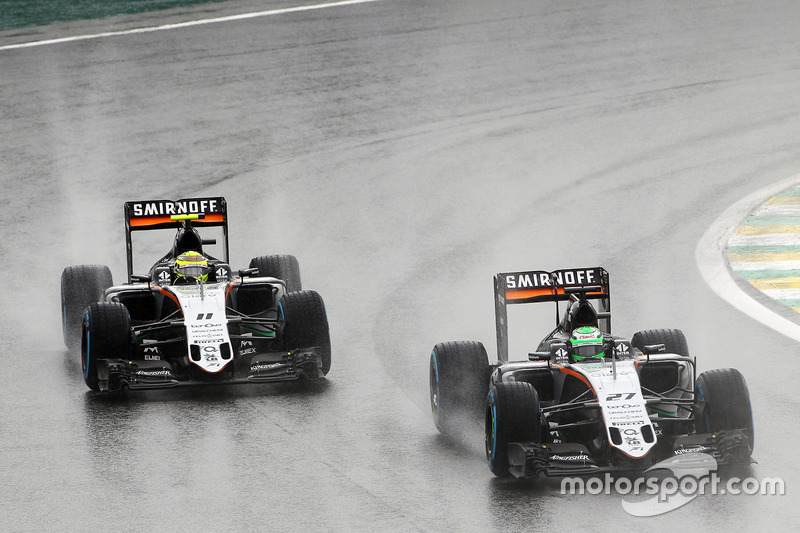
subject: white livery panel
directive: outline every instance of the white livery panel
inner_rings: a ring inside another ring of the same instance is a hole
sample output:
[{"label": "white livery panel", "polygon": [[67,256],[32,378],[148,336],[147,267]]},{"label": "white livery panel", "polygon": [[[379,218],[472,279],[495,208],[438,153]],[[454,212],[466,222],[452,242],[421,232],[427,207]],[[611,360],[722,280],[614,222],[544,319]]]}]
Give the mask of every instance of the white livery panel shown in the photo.
[{"label": "white livery panel", "polygon": [[642,393],[638,375],[632,361],[617,361],[615,365],[607,361],[601,363],[586,365],[576,365],[572,368],[580,372],[588,379],[596,394],[605,423],[609,444],[628,456],[636,459],[644,457],[656,443],[656,434],[649,417]]},{"label": "white livery panel", "polygon": [[[204,284],[202,288],[198,285],[174,285],[168,288],[178,299],[183,313],[191,362],[209,373],[216,373],[222,370],[232,359],[233,350],[230,344],[225,308],[226,296],[225,292],[226,284]],[[223,353],[222,346],[228,344],[227,353]],[[193,345],[200,348],[192,350]]]}]

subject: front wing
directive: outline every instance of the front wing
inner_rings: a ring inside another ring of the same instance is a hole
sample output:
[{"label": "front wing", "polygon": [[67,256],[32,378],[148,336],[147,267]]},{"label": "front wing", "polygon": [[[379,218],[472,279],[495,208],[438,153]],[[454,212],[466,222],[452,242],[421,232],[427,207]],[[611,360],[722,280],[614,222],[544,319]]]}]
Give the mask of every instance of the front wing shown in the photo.
[{"label": "front wing", "polygon": [[580,444],[564,443],[541,444],[537,443],[508,443],[509,472],[516,478],[528,478],[537,477],[541,474],[549,477],[572,476],[618,471],[643,471],[653,466],[655,460],[663,460],[691,453],[702,453],[712,456],[720,466],[752,463],[747,436],[742,429],[722,432],[687,435],[676,438],[670,450],[662,456],[648,460],[614,465],[599,464],[597,458],[593,457],[585,446]]},{"label": "front wing", "polygon": [[232,361],[232,372],[207,375],[201,371],[187,374],[178,370],[168,360],[138,360],[134,361],[119,359],[98,361],[98,374],[100,391],[114,392],[127,389],[134,390],[159,389],[186,386],[217,384],[263,383],[295,381],[302,379],[316,380],[322,376],[322,358],[315,348],[293,350],[289,352],[278,352],[257,354],[250,359],[242,358]]}]

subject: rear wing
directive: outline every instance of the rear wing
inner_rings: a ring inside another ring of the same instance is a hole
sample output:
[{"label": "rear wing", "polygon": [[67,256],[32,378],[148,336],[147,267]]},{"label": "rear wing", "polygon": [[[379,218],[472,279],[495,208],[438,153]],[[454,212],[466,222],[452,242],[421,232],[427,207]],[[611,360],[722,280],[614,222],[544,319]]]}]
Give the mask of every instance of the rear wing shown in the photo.
[{"label": "rear wing", "polygon": [[132,201],[124,203],[128,277],[129,283],[133,275],[133,261],[132,232],[149,230],[174,228],[179,229],[186,221],[190,221],[193,227],[222,227],[224,236],[224,261],[229,263],[228,225],[226,201],[224,197],[205,197],[175,200],[158,200]]},{"label": "rear wing", "polygon": [[605,321],[604,332],[611,333],[609,276],[607,271],[601,267],[586,268],[557,270],[552,272],[538,271],[499,273],[494,276],[495,310],[498,359],[501,363],[508,361],[508,331],[507,306],[513,304],[521,304],[541,302],[556,302],[556,325],[560,319],[559,301],[599,300],[597,307],[598,318]]}]

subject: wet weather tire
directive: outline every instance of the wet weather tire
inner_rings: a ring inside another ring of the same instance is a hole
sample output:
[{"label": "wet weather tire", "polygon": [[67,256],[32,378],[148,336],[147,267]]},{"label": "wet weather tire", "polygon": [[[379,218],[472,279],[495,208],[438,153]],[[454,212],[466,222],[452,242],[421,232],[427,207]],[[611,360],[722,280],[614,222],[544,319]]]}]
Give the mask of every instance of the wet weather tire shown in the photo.
[{"label": "wet weather tire", "polygon": [[496,476],[505,477],[510,475],[509,468],[508,443],[527,443],[540,441],[540,410],[537,390],[528,382],[499,382],[494,385],[488,395],[486,404],[485,425],[485,447],[487,460],[490,468]]},{"label": "wet weather tire", "polygon": [[263,277],[272,277],[280,279],[285,282],[287,292],[301,291],[302,287],[300,274],[299,263],[295,256],[291,255],[269,255],[252,258],[248,268],[258,268],[257,275]]},{"label": "wet weather tire", "polygon": [[80,346],[82,320],[84,311],[91,303],[101,301],[104,290],[113,285],[111,270],[106,265],[76,265],[65,268],[61,277],[61,291],[62,325],[64,341],[66,346],[71,349],[76,348]]},{"label": "wet weather tire", "polygon": [[644,346],[661,344],[665,345],[665,353],[672,353],[689,357],[688,343],[682,331],[678,329],[650,329],[636,332],[631,339],[631,344],[636,348],[644,352]]},{"label": "wet weather tire", "polygon": [[482,343],[473,341],[457,341],[437,344],[433,348],[430,359],[429,370],[430,399],[434,423],[441,433],[451,437],[460,432],[464,424],[480,424],[489,387],[489,379],[491,370],[485,348]]},{"label": "wet weather tire", "polygon": [[97,302],[89,305],[84,314],[81,348],[81,366],[84,379],[89,388],[96,391],[100,390],[99,361],[105,359],[114,359],[129,358],[131,350],[131,330],[129,313],[126,307],[119,303]]},{"label": "wet weather tire", "polygon": [[287,350],[315,347],[322,360],[322,374],[326,375],[329,371],[331,366],[331,348],[329,328],[325,306],[321,296],[314,291],[301,291],[291,292],[285,295],[280,304],[285,322],[284,331],[284,345]]},{"label": "wet weather tire", "polygon": [[695,389],[697,402],[695,408],[695,421],[697,433],[710,433],[729,430],[743,429],[748,437],[749,450],[752,454],[754,443],[754,428],[749,391],[744,377],[738,370],[730,368],[708,370],[700,374],[696,380]]}]

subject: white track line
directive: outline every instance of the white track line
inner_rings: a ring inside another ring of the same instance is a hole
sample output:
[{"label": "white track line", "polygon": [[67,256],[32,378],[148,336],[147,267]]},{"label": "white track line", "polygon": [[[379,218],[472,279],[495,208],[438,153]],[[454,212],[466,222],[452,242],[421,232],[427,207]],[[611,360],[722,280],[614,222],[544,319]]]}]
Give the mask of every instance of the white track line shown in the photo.
[{"label": "white track line", "polygon": [[701,274],[706,282],[719,296],[744,313],[791,339],[800,341],[800,325],[785,318],[765,307],[739,288],[726,264],[724,253],[728,240],[735,229],[751,211],[771,197],[800,182],[800,174],[766,187],[747,196],[726,210],[712,224],[700,240],[696,249],[696,261]]},{"label": "white track line", "polygon": [[742,246],[765,245],[790,246],[800,246],[800,233],[792,234],[775,234],[753,235],[735,235],[731,236],[728,242],[728,246]]},{"label": "white track line", "polygon": [[730,264],[732,270],[737,271],[750,271],[773,270],[783,271],[796,270],[800,270],[800,261],[767,261],[739,262],[733,261]]},{"label": "white track line", "polygon": [[161,31],[210,24],[248,19],[329,8],[382,1],[383,0],[344,0],[342,1],[305,6],[302,6],[241,14],[208,19],[203,19],[163,25],[100,33],[29,42],[0,46],[0,51],[80,41],[103,38]]}]

